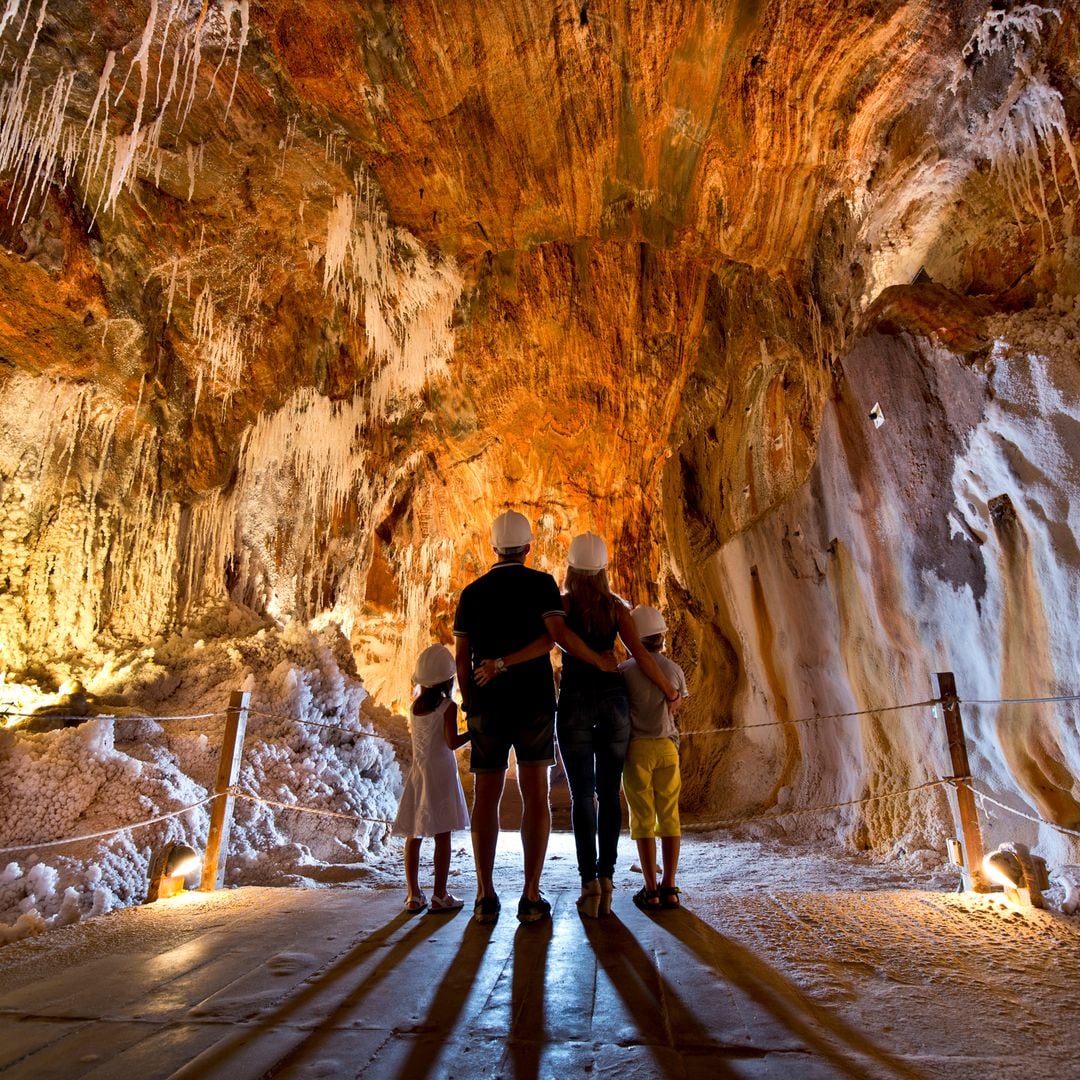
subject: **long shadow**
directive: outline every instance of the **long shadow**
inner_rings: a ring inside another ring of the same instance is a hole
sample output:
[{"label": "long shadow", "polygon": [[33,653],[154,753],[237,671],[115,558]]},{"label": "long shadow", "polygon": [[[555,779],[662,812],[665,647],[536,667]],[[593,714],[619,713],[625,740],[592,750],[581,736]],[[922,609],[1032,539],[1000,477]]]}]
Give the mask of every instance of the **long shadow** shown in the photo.
[{"label": "long shadow", "polygon": [[550,918],[538,924],[519,927],[515,934],[511,994],[511,1012],[507,1048],[511,1065],[510,1074],[517,1080],[535,1079],[540,1077],[544,1049],[548,1043],[547,1020],[545,1010],[545,990],[548,952],[553,935],[553,923]]},{"label": "long shadow", "polygon": [[[245,1022],[236,1033],[208,1048],[174,1074],[172,1080],[202,1080],[209,1073],[230,1063],[249,1062],[259,1054],[258,1045],[260,1038],[274,1036],[273,1043],[279,1047],[281,1030],[299,1015],[300,1020],[310,1023],[310,1018],[303,1017],[303,1011],[319,997],[333,990],[335,984],[348,977],[356,967],[377,950],[414,916],[402,912],[381,928],[368,935],[321,973],[310,978],[303,987],[294,991],[277,1007]],[[395,944],[367,977],[341,1000],[327,1017],[319,1016],[318,1025],[309,1031],[294,1030],[295,1040],[287,1050],[277,1051],[274,1062],[261,1064],[263,1071],[278,1071],[289,1063],[301,1052],[317,1046],[330,1036],[337,1021],[346,1015],[431,934],[422,920],[415,920],[413,928]]]},{"label": "long shadow", "polygon": [[656,924],[669,932],[717,974],[763,1008],[808,1046],[838,1069],[859,1080],[867,1077],[866,1058],[888,1073],[909,1080],[923,1080],[923,1075],[899,1057],[879,1046],[862,1032],[810,998],[796,985],[750,950],[725,936],[685,908],[667,912],[655,919]]},{"label": "long shadow", "polygon": [[635,936],[615,914],[600,920],[582,919],[587,938],[599,963],[630,1014],[643,1045],[648,1049],[662,1072],[673,1077],[686,1075],[682,1054],[686,1043],[710,1052],[710,1073],[717,1077],[736,1077],[741,1075],[716,1058],[725,1051],[658,969],[653,958],[648,954]]},{"label": "long shadow", "polygon": [[[412,1032],[422,1036],[413,1040],[411,1050],[396,1074],[402,1080],[427,1077],[439,1063],[438,1048],[452,1043],[451,1035],[464,1008],[483,961],[494,927],[487,925],[479,925],[470,918],[465,928],[457,954],[447,970],[434,995],[425,1018]],[[434,1048],[428,1035],[438,1039],[438,1046]]]}]

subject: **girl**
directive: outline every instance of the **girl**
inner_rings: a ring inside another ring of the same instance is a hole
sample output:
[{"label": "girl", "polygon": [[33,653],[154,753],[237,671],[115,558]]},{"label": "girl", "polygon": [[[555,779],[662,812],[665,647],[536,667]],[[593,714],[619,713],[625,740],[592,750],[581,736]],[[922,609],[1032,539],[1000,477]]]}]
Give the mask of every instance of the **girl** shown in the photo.
[{"label": "girl", "polygon": [[[578,904],[581,913],[592,917],[610,912],[618,837],[621,825],[620,782],[631,732],[628,696],[623,677],[587,664],[565,653],[557,709],[557,737],[571,793],[573,830],[582,889]],[[668,701],[678,700],[676,688],[642,644],[626,604],[610,591],[606,571],[609,556],[603,539],[588,532],[573,539],[570,548],[563,600],[568,626],[598,654],[610,653],[617,636],[637,661],[644,676],[656,685]]]},{"label": "girl", "polygon": [[410,717],[413,757],[393,828],[393,834],[405,836],[404,864],[408,890],[405,907],[409,913],[421,912],[429,903],[418,884],[420,843],[425,835],[434,835],[434,891],[430,906],[433,913],[458,910],[464,902],[447,892],[450,853],[451,831],[470,828],[454,751],[470,739],[467,733],[459,735],[457,729],[457,707],[450,697],[456,673],[454,657],[444,645],[432,645],[423,651],[417,661],[412,679],[420,689],[412,705]]}]

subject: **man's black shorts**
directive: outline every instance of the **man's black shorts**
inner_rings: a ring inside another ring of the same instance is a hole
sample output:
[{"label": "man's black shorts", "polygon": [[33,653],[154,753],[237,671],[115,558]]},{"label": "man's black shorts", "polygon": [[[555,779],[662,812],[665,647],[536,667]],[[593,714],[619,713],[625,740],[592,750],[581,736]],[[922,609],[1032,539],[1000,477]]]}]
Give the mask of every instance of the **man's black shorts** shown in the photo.
[{"label": "man's black shorts", "polygon": [[468,728],[471,738],[471,753],[470,770],[474,773],[506,772],[508,765],[510,747],[514,747],[518,766],[551,766],[555,765],[554,742],[554,716],[547,712],[529,716],[520,712],[505,714],[492,712],[484,714],[468,714]]}]

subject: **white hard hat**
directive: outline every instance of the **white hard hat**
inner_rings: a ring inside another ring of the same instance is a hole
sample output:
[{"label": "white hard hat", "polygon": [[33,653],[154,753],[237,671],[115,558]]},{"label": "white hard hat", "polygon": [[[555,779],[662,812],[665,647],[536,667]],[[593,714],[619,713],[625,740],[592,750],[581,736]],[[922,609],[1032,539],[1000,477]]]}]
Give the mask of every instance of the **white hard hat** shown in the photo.
[{"label": "white hard hat", "polygon": [[631,612],[631,617],[640,638],[644,638],[663,633],[668,629],[662,613],[656,608],[646,605],[638,605]]},{"label": "white hard hat", "polygon": [[520,513],[508,510],[494,520],[491,530],[491,544],[500,553],[528,546],[532,540],[532,531],[528,519]]},{"label": "white hard hat", "polygon": [[608,564],[608,556],[605,542],[601,537],[593,533],[584,533],[573,538],[570,547],[568,557],[568,565],[577,570],[587,573],[595,573],[605,568]]},{"label": "white hard hat", "polygon": [[426,648],[418,657],[412,677],[413,682],[423,687],[437,686],[454,678],[456,674],[456,665],[454,657],[443,644],[435,644]]}]

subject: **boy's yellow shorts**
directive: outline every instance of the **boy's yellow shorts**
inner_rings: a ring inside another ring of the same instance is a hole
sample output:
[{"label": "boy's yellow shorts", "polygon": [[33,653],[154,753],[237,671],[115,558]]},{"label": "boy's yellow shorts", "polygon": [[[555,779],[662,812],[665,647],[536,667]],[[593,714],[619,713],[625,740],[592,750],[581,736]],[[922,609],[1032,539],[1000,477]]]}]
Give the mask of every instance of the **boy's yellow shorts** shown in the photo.
[{"label": "boy's yellow shorts", "polygon": [[630,741],[623,773],[623,787],[630,814],[631,837],[635,840],[681,835],[678,804],[681,785],[678,750],[672,738],[635,738]]}]

